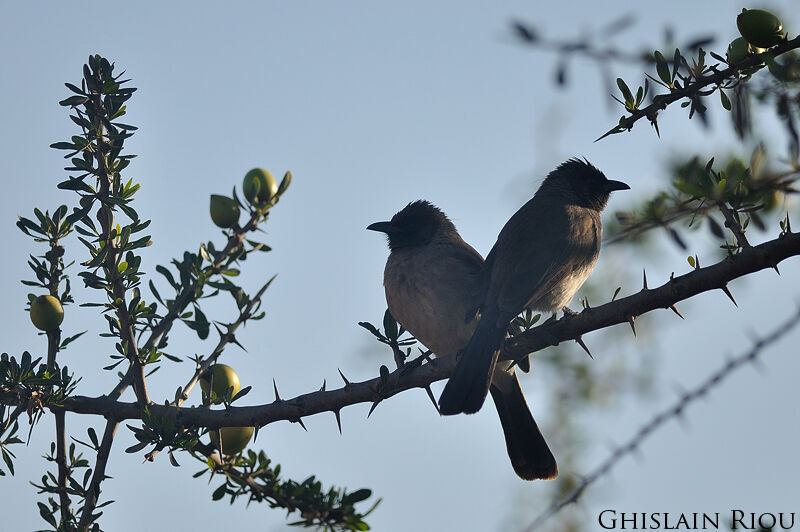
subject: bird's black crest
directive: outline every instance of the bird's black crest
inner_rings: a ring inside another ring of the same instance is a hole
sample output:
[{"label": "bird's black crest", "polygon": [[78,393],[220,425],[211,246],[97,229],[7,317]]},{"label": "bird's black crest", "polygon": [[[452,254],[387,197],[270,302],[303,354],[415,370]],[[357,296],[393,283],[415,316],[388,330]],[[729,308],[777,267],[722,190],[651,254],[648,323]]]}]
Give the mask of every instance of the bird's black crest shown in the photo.
[{"label": "bird's black crest", "polygon": [[602,185],[607,179],[603,172],[593,165],[586,159],[572,158],[561,164],[548,175],[548,179],[552,176],[566,176],[571,179],[585,180],[585,181]]},{"label": "bird's black crest", "polygon": [[560,165],[547,176],[540,190],[563,190],[568,191],[578,205],[601,210],[605,207],[609,197],[609,191],[607,187],[609,181],[601,171],[585,159],[571,158]]},{"label": "bird's black crest", "polygon": [[393,216],[391,220],[392,224],[400,228],[406,228],[410,229],[428,226],[437,228],[442,225],[452,225],[452,223],[442,210],[426,200],[418,200],[408,204],[407,206]]},{"label": "bird's black crest", "polygon": [[418,200],[410,203],[404,208],[393,216],[386,230],[389,246],[393,250],[413,246],[423,246],[429,243],[439,230],[456,232],[455,227],[446,215],[438,208],[426,200]]}]

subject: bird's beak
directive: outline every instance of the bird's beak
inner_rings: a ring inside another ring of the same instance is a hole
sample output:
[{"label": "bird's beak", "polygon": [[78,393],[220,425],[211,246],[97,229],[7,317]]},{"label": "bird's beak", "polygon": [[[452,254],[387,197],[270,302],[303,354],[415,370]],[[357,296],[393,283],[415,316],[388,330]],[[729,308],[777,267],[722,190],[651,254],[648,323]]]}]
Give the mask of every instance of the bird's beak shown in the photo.
[{"label": "bird's beak", "polygon": [[613,191],[630,189],[630,186],[623,182],[619,181],[611,180],[607,180],[604,186],[605,191],[609,193]]},{"label": "bird's beak", "polygon": [[367,226],[367,230],[382,232],[387,234],[391,234],[397,231],[395,227],[391,222],[386,221],[382,222],[377,222]]}]

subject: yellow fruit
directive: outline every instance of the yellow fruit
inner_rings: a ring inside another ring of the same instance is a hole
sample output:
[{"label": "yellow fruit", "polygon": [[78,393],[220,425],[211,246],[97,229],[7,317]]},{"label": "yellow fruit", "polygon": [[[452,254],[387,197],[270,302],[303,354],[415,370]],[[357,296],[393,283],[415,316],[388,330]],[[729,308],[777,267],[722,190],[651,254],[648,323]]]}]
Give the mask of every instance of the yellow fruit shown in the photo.
[{"label": "yellow fruit", "polygon": [[737,26],[742,36],[753,46],[764,48],[769,48],[778,44],[784,39],[785,35],[782,24],[778,17],[769,11],[760,9],[743,10],[737,17]]},{"label": "yellow fruit", "polygon": [[30,303],[30,319],[37,328],[44,331],[48,331],[58,329],[63,320],[64,314],[63,308],[60,302],[56,297],[49,295],[40,295]]},{"label": "yellow fruit", "polygon": [[224,395],[227,388],[233,387],[231,397],[233,397],[240,391],[241,387],[239,376],[231,367],[224,364],[215,364],[208,369],[200,378],[200,386],[204,394],[208,395],[211,388],[216,398],[212,398],[214,403],[220,403],[221,399]]},{"label": "yellow fruit", "polygon": [[229,228],[233,226],[238,222],[240,214],[240,208],[236,201],[225,196],[219,195],[211,195],[210,200],[210,214],[213,222],[218,226],[222,228]]},{"label": "yellow fruit", "polygon": [[[209,434],[212,444],[225,455],[234,455],[244,450],[254,434],[254,427],[224,427],[218,430],[209,430]],[[220,446],[220,432],[222,437],[222,449]]]},{"label": "yellow fruit", "polygon": [[255,168],[247,172],[243,181],[243,192],[246,199],[251,203],[265,203],[275,196],[278,190],[278,186],[276,180],[269,171],[259,168]]}]

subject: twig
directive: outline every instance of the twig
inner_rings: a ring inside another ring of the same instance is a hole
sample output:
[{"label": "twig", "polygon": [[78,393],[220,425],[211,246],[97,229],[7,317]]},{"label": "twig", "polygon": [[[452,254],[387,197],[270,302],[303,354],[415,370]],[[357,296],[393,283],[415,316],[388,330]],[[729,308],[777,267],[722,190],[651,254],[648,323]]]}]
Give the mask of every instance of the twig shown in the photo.
[{"label": "twig", "polygon": [[[119,323],[120,340],[127,351],[127,356],[131,366],[128,371],[132,373],[133,386],[138,401],[143,407],[151,402],[147,390],[144,373],[144,365],[140,359],[134,331],[127,308],[126,290],[117,268],[117,259],[120,252],[115,239],[111,237],[113,225],[113,204],[109,202],[110,188],[113,178],[107,163],[111,146],[105,139],[105,126],[96,123],[97,132],[96,149],[94,154],[97,165],[96,175],[99,188],[97,194],[100,204],[96,217],[101,227],[100,241],[107,249],[104,268],[111,282],[111,291],[115,301],[114,305]],[[93,91],[90,98],[93,107],[103,114],[104,108],[102,94]],[[84,125],[84,131],[88,133]]]},{"label": "twig", "polygon": [[70,505],[71,501],[67,489],[67,483],[69,472],[67,465],[66,448],[65,411],[55,412],[56,438],[56,458],[58,473],[58,490],[61,519],[61,523],[65,525],[70,522],[71,518]]},{"label": "twig", "polygon": [[[711,73],[697,78],[695,82],[688,84],[684,88],[675,90],[665,94],[659,94],[653,98],[653,103],[645,107],[637,109],[624,119],[624,124],[620,123],[619,127],[630,131],[638,120],[647,117],[651,122],[655,122],[657,113],[673,103],[686,97],[692,97],[696,95],[704,88],[708,86],[721,84],[732,76],[749,68],[760,64],[764,61],[759,55],[753,55],[723,70],[715,70]],[[786,41],[771,49],[770,53],[775,56],[779,55],[794,49],[800,48],[800,36],[790,40]]]},{"label": "twig", "polygon": [[739,247],[743,249],[751,247],[749,242],[745,235],[741,226],[734,216],[731,210],[723,200],[717,204],[725,219],[725,225],[733,234]]},{"label": "twig", "polygon": [[84,505],[81,512],[81,516],[78,527],[79,531],[84,532],[88,531],[92,520],[92,514],[96,506],[100,491],[100,484],[106,477],[105,472],[113,441],[118,424],[115,420],[108,419],[100,446],[98,451],[93,475],[86,493]]},{"label": "twig", "polygon": [[[705,198],[696,207],[691,204],[698,202],[698,198],[681,199],[680,195],[670,198],[675,204],[666,208],[666,212],[658,219],[645,219],[626,226],[603,241],[603,245],[616,244],[628,238],[637,236],[657,227],[666,227],[689,215],[704,215],[716,208],[720,208],[722,203]],[[771,176],[771,178],[748,184],[749,193],[754,193],[769,191],[780,191],[786,194],[796,193],[791,184],[795,181],[800,173],[794,169]]]},{"label": "twig", "polygon": [[618,448],[589,474],[566,496],[555,502],[535,519],[524,531],[532,532],[568,505],[576,502],[587,488],[610,471],[621,459],[637,450],[645,439],[670,420],[680,417],[689,405],[707,394],[738,369],[746,364],[754,362],[759,355],[766,347],[780,339],[800,323],[800,308],[791,317],[768,335],[757,340],[749,351],[732,359],[711,374],[698,386],[682,395],[676,403],[656,415],[636,432],[627,442]]},{"label": "twig", "polygon": [[[192,300],[192,296],[196,293],[199,280],[195,279],[177,295],[169,312],[153,327],[149,336],[143,347],[146,350],[155,347],[156,343],[182,313]],[[245,233],[256,230],[260,218],[264,215],[259,209],[253,211],[252,215],[246,224],[232,233],[224,249],[214,255],[214,262],[211,267],[213,272],[218,272],[222,266],[222,261],[230,256],[232,252],[240,247]]]},{"label": "twig", "polygon": [[183,388],[181,396],[178,400],[173,401],[172,405],[179,406],[188,399],[190,393],[199,380],[201,375],[215,363],[226,346],[234,340],[234,332],[248,319],[252,316],[253,309],[261,300],[264,293],[276,277],[274,276],[267,281],[244,308],[240,312],[236,320],[232,323],[228,325],[226,334],[221,335],[219,342],[207,359],[197,368],[194,374]]}]

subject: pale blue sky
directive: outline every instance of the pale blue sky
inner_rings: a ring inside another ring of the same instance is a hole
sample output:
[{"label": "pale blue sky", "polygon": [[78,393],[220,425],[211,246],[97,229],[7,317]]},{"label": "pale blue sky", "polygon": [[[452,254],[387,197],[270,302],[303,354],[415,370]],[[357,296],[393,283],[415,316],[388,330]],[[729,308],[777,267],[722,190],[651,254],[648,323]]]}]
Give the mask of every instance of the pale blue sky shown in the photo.
[{"label": "pale blue sky", "polygon": [[[66,95],[64,81],[77,82],[88,53],[100,53],[126,70],[139,90],[130,102],[127,122],[141,127],[128,146],[138,156],[128,174],[143,185],[136,202],[140,216],[152,218],[153,246],[144,251],[145,272],[205,240],[222,238],[207,215],[209,193],[229,193],[249,168],[262,165],[278,175],[291,168],[295,182],[270,219],[265,240],[275,251],[246,263],[241,282],[252,291],[272,273],[280,274],[266,296],[267,320],[250,323],[238,337],[250,354],[231,349],[225,359],[253,389],[246,403],[271,402],[273,377],[285,398],[337,383],[339,367],[353,380],[371,378],[392,358],[355,323],[380,320],[385,306],[381,281],[387,251],[384,240],[364,227],[389,217],[411,200],[427,198],[446,211],[476,250],[487,253],[504,221],[528,198],[547,171],[570,156],[585,156],[612,178],[628,182],[634,191],[613,198],[608,214],[657,189],[668,155],[691,149],[709,153],[739,150],[718,113],[714,130],[704,131],[676,106],[661,118],[661,140],[643,123],[632,133],[592,142],[618,120],[593,63],[573,60],[568,91],[558,92],[552,83],[554,56],[524,48],[510,38],[509,23],[514,17],[537,24],[547,35],[567,38],[631,12],[639,22],[612,42],[629,49],[662,45],[662,28],[672,25],[680,42],[712,32],[718,53],[735,34],[740,2],[643,2],[627,5],[567,0],[560,2],[321,2],[152,2],[120,8],[108,3],[4,3],[0,17],[0,53],[4,74],[0,90],[5,107],[0,135],[0,172],[5,188],[0,200],[0,233],[8,253],[1,263],[6,315],[1,352],[43,354],[45,346],[22,311],[26,301],[27,254],[43,252],[13,226],[17,216],[74,200],[54,185],[64,177],[61,155],[47,146],[75,133],[59,101]],[[508,463],[499,426],[491,407],[471,417],[439,419],[422,390],[393,397],[365,419],[369,404],[343,410],[344,435],[339,436],[332,414],[304,420],[310,433],[287,423],[264,428],[258,439],[286,476],[300,481],[315,472],[326,486],[368,487],[385,500],[368,521],[378,531],[495,530],[511,515],[526,523],[546,495],[546,484],[518,481]],[[583,509],[591,521],[603,507],[629,511],[792,511],[797,500],[795,377],[797,333],[765,356],[763,374],[746,368],[687,414],[685,428],[674,422],[643,445],[640,461],[627,458],[607,481],[596,486]],[[722,293],[705,294],[681,308],[688,321],[651,321],[664,331],[657,344],[620,334],[619,350],[658,359],[660,393],[651,401],[616,405],[612,412],[586,422],[587,470],[675,397],[674,388],[693,386],[729,356],[748,348],[748,332],[761,333],[798,303],[798,260],[781,265],[782,277],[768,271],[731,285],[740,307],[733,308]],[[234,528],[240,532],[285,529],[283,512],[210,501],[212,487],[190,477],[200,466],[180,454],[181,468],[172,468],[164,456],[151,465],[121,451],[132,443],[130,432],[120,429],[102,495],[118,502],[104,509],[103,527],[113,531]],[[1,478],[5,525],[10,531],[41,528],[30,480],[40,478],[53,429],[50,417],[36,428],[30,447],[17,449],[17,476]],[[91,330],[62,355],[63,363],[86,374],[79,393],[98,395],[113,387],[113,376],[96,369],[106,364],[114,345],[95,336],[105,328],[90,310],[68,307],[64,331]],[[169,399],[193,368],[184,364],[165,368],[149,381],[154,401]],[[651,287],[688,268],[684,255],[670,249],[662,258],[646,261]],[[532,374],[522,379],[537,417],[548,423],[544,390],[553,385]],[[174,333],[170,353],[187,356],[211,350],[188,334]],[[609,271],[630,259],[635,272],[643,258],[620,256],[621,248],[606,248],[598,266]],[[209,318],[231,320],[233,305],[226,301],[208,307]],[[620,65],[616,70],[635,85],[640,70]],[[71,272],[77,298],[97,297],[81,288],[74,267]],[[68,246],[67,256],[82,261],[84,249],[76,242]],[[770,3],[789,17],[791,1]],[[88,422],[68,415],[70,428]],[[609,359],[595,352],[595,365]],[[622,294],[639,289],[628,282]]]}]

